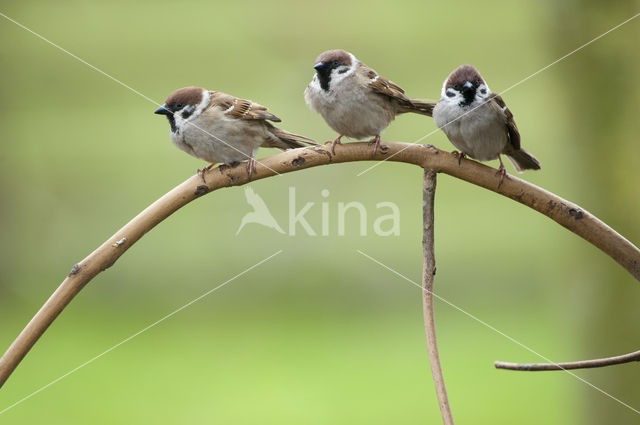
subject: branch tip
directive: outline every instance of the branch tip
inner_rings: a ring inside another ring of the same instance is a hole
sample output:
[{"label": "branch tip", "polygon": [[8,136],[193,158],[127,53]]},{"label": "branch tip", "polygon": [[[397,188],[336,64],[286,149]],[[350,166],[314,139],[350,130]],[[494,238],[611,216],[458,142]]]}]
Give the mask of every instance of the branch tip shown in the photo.
[{"label": "branch tip", "polygon": [[498,361],[494,362],[494,367],[500,369],[522,371],[541,371],[566,370],[604,367],[632,362],[636,361],[640,361],[640,350],[634,352],[622,355],[604,358],[571,362],[555,363],[515,363]]}]

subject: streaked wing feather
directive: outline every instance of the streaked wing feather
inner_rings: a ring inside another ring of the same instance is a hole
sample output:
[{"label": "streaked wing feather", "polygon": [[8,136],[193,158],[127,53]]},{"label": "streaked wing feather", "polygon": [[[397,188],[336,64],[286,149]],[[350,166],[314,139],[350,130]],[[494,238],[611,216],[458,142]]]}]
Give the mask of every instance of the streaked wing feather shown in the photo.
[{"label": "streaked wing feather", "polygon": [[368,86],[374,91],[378,93],[389,97],[402,103],[411,103],[410,99],[405,94],[404,90],[396,84],[389,80],[377,74],[374,70],[367,67],[365,70],[365,74],[369,79]]},{"label": "streaked wing feather", "polygon": [[491,101],[494,102],[495,107],[497,107],[504,113],[505,117],[505,121],[507,128],[511,145],[515,150],[519,150],[521,147],[521,138],[512,113],[506,105],[506,104],[500,95],[493,93],[490,97]]},{"label": "streaked wing feather", "polygon": [[227,116],[235,118],[251,120],[268,120],[280,123],[281,119],[269,112],[266,107],[246,99],[236,98],[230,95],[219,92],[211,92],[211,103],[210,107],[217,107],[223,111]]}]

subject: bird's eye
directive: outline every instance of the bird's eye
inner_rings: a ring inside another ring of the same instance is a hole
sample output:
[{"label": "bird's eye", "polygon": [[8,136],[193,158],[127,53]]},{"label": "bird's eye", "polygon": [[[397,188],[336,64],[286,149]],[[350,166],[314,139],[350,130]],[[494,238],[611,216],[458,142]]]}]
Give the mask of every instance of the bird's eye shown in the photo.
[{"label": "bird's eye", "polygon": [[487,92],[488,91],[484,88],[483,87],[480,91],[481,94],[485,95]]},{"label": "bird's eye", "polygon": [[454,97],[455,95],[455,93],[453,91],[449,90],[447,90],[446,93],[447,96],[450,97]]},{"label": "bird's eye", "polygon": [[459,84],[456,84],[452,86],[454,90],[458,90],[459,91],[461,87]]},{"label": "bird's eye", "polygon": [[179,103],[175,105],[175,108],[179,110],[180,109],[182,109],[183,105],[184,107],[183,103]]},{"label": "bird's eye", "polygon": [[332,63],[332,67],[333,65],[334,67],[338,66],[338,62],[339,61],[336,60],[332,61],[331,65]]}]

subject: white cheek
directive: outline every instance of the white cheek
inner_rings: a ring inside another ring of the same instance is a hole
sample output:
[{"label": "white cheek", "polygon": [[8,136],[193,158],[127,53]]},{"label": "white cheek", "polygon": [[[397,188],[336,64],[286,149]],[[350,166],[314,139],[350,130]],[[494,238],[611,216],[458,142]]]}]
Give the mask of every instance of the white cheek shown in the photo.
[{"label": "white cheek", "polygon": [[[209,105],[210,101],[210,93],[206,90],[204,90],[202,100],[196,107],[190,106],[185,107],[179,111],[174,114],[174,118],[176,126],[181,131],[185,125],[190,121],[194,119],[201,114],[204,109]],[[194,112],[185,119],[182,117],[182,113],[191,109],[189,108],[194,108]]]},{"label": "white cheek", "polygon": [[339,68],[334,69],[331,74],[330,89],[332,89],[336,86],[338,85],[344,80],[349,77],[355,72],[356,66],[353,66],[346,71],[348,72],[341,73],[339,72]]},{"label": "white cheek", "polygon": [[186,122],[186,120],[182,118],[182,114],[183,110],[181,110],[173,114],[176,127],[178,130],[182,130]]},{"label": "white cheek", "polygon": [[[475,100],[481,103],[486,102],[489,98],[491,94],[491,92],[486,88],[483,87],[485,86],[480,86],[480,87],[476,93],[476,97]],[[484,90],[484,93],[481,91]]]},{"label": "white cheek", "polygon": [[331,79],[329,84],[329,88],[332,89],[336,86],[340,84],[346,77],[348,73],[339,74],[337,70],[338,69],[334,69],[331,74]]},{"label": "white cheek", "polygon": [[459,92],[453,91],[454,95],[454,96],[451,97],[447,95],[447,90],[443,88],[441,99],[444,103],[454,103],[456,104],[460,102],[463,98],[461,94]]}]

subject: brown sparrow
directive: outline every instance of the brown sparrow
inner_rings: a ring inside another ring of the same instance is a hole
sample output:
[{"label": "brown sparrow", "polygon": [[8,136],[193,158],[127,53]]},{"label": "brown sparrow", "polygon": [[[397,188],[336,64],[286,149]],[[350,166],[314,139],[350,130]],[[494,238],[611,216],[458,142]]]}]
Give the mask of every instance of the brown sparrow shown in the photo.
[{"label": "brown sparrow", "polygon": [[482,161],[498,159],[500,163],[499,171],[500,177],[499,185],[501,185],[506,171],[499,154],[507,155],[519,173],[527,169],[540,169],[540,163],[534,156],[521,148],[521,138],[512,114],[501,97],[491,91],[479,73],[473,66],[464,65],[459,67],[450,74],[443,84],[441,98],[433,110],[433,117],[437,126],[442,129],[454,146],[461,151],[459,160],[466,156]]},{"label": "brown sparrow", "polygon": [[359,61],[354,55],[343,50],[331,50],[323,53],[316,59],[315,67],[316,72],[305,91],[305,99],[308,105],[322,116],[329,126],[340,134],[332,143],[332,152],[343,136],[359,139],[374,136],[371,142],[375,143],[374,156],[380,146],[380,134],[398,114],[410,112],[431,116],[434,104],[409,98],[399,86],[379,75],[375,71]]},{"label": "brown sparrow", "polygon": [[255,168],[255,155],[259,147],[277,148],[283,150],[304,147],[304,143],[316,145],[314,141],[305,137],[290,133],[274,126],[267,121],[280,122],[279,118],[269,112],[267,108],[251,101],[237,98],[221,92],[211,91],[198,87],[186,87],[173,92],[166,100],[163,106],[156,110],[155,114],[165,115],[170,123],[170,137],[175,146],[193,156],[212,163],[201,171],[202,175],[217,163],[232,165],[248,160],[248,170],[250,178]]}]

